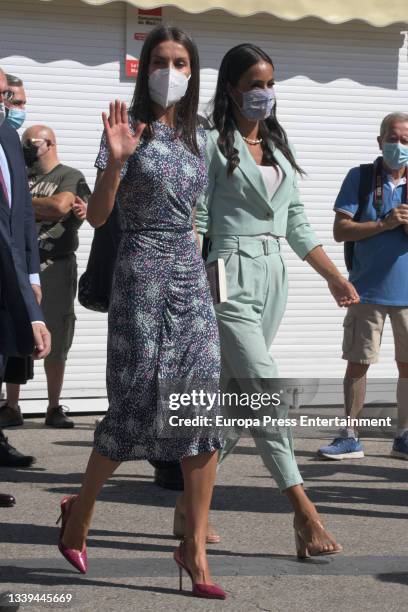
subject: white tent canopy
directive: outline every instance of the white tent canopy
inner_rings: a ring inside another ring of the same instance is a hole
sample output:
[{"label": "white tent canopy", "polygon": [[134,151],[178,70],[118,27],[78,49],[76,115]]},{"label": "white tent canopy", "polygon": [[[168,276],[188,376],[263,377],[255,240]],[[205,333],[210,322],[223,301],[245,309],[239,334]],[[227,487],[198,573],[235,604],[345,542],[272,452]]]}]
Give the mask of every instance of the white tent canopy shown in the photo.
[{"label": "white tent canopy", "polygon": [[[152,9],[157,7],[174,6],[189,13],[202,13],[213,9],[221,9],[238,16],[245,16],[266,13],[290,21],[297,20],[307,17],[316,17],[333,24],[342,23],[352,20],[362,20],[374,26],[382,27],[395,23],[408,23],[407,0],[284,0],[223,0],[174,0],[170,2],[149,0],[128,0],[128,3],[142,9]],[[115,0],[82,0],[87,3],[94,5],[104,5]]]}]

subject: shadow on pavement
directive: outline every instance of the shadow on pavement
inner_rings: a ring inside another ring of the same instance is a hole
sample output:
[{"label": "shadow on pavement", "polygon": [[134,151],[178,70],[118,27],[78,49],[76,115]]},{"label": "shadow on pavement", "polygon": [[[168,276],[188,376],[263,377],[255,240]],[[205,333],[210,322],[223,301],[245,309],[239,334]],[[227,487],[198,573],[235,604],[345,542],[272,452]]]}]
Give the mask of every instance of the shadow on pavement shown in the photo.
[{"label": "shadow on pavement", "polygon": [[[359,474],[392,482],[400,482],[404,484],[404,489],[391,489],[371,487],[346,486],[337,484],[336,480],[332,480],[326,487],[316,484],[308,489],[308,493],[313,501],[319,505],[320,511],[324,510],[328,514],[335,514],[392,518],[407,518],[408,494],[406,487],[406,471],[393,468],[383,468],[372,466],[360,466],[354,465],[341,470],[348,474]],[[212,509],[225,512],[277,513],[288,512],[290,507],[286,497],[279,492],[270,480],[272,486],[225,486],[217,485],[214,490]],[[153,484],[148,476],[136,474],[130,478],[126,474],[119,478],[115,476],[109,480],[109,486],[103,489],[97,502],[112,502],[152,507],[174,507],[177,492],[162,489]],[[0,472],[0,481],[19,482],[48,485],[48,492],[64,495],[76,493],[82,480],[82,473],[57,474],[38,470],[10,470],[2,468]],[[330,471],[338,473],[337,466],[328,472],[319,466],[306,466],[302,473],[306,481],[315,479],[324,474],[327,480],[330,476]],[[392,512],[377,509],[378,506],[404,507],[404,513]],[[350,504],[370,506],[365,508],[350,507]],[[336,507],[323,504],[340,504]]]},{"label": "shadow on pavement", "polygon": [[[92,529],[87,540],[88,551],[94,549],[101,549],[121,551],[129,551],[133,553],[145,552],[160,553],[168,553],[170,556],[178,545],[178,541],[170,535],[153,533],[113,531]],[[58,529],[51,526],[44,526],[32,524],[17,524],[0,524],[2,531],[2,540],[4,544],[15,544],[46,545],[52,546],[51,552],[60,562],[60,555],[57,549]],[[207,549],[208,557],[235,557],[252,559],[283,560],[289,563],[300,563],[295,555],[253,552],[232,551],[218,547],[213,549],[210,545]],[[133,541],[117,541],[118,537],[136,540],[137,538],[144,539],[167,540],[168,544],[158,544]],[[307,561],[317,565],[326,564],[329,560],[315,558]],[[1,566],[2,581],[5,581],[4,572],[7,566]],[[114,540],[102,539],[97,536],[104,536],[108,538],[117,538]]]},{"label": "shadow on pavement", "polygon": [[407,585],[408,587],[408,573],[404,572],[400,572],[402,573],[379,574],[375,577],[380,581],[388,583]]},{"label": "shadow on pavement", "polygon": [[118,582],[109,582],[105,578],[98,580],[87,578],[70,576],[71,572],[68,570],[61,570],[54,568],[41,568],[32,569],[27,567],[15,566],[2,566],[2,579],[9,584],[22,584],[27,585],[32,584],[36,586],[82,586],[80,587],[90,586],[125,589],[166,594],[179,594],[178,588],[173,589],[161,587],[157,587],[129,584],[125,584]]}]

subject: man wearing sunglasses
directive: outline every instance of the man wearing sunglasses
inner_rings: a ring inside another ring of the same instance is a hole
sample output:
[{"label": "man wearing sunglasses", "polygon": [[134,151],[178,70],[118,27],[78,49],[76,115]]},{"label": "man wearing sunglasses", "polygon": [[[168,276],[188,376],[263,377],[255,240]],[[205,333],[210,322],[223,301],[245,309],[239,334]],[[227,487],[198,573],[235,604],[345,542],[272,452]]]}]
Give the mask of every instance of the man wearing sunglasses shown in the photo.
[{"label": "man wearing sunglasses", "polygon": [[[28,188],[26,170],[18,136],[15,130],[5,122],[6,114],[4,102],[13,95],[8,88],[4,72],[0,68],[0,387],[8,356],[22,356],[32,354],[39,359],[44,357],[50,352],[50,335],[43,321],[44,317],[39,306],[41,295],[38,278],[40,266],[34,219],[30,194]],[[10,445],[0,428],[0,465],[10,467],[27,467],[34,461],[33,457],[23,455]],[[16,502],[12,496],[0,494],[0,506],[12,506]]]}]

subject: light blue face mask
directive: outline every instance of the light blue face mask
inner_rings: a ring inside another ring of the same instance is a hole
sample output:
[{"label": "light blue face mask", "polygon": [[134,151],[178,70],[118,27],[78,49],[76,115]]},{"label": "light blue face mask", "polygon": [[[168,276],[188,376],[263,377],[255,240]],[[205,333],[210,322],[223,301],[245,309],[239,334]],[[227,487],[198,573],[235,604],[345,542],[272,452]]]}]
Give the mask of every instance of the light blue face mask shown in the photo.
[{"label": "light blue face mask", "polygon": [[269,88],[265,89],[261,88],[255,88],[245,92],[240,92],[242,95],[242,106],[238,105],[242,113],[248,120],[257,121],[264,120],[270,116],[276,100],[273,88]]},{"label": "light blue face mask", "polygon": [[9,124],[17,130],[18,129],[22,126],[26,118],[26,112],[25,110],[17,109],[7,109],[7,115],[6,119]]},{"label": "light blue face mask", "polygon": [[383,145],[382,152],[384,161],[389,168],[396,170],[408,165],[408,146],[405,146],[400,143],[395,143],[385,142]]}]

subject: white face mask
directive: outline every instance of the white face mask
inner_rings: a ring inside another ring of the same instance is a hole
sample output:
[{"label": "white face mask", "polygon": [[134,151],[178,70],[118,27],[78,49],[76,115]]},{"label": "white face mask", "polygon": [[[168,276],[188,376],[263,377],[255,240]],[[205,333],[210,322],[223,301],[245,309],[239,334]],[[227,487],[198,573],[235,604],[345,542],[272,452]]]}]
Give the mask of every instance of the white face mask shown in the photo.
[{"label": "white face mask", "polygon": [[5,107],[4,102],[1,102],[0,105],[0,126],[2,125],[6,118],[6,111]]},{"label": "white face mask", "polygon": [[165,109],[177,103],[185,94],[187,90],[189,77],[188,77],[183,73],[172,68],[168,68],[164,69],[159,69],[150,74],[148,82],[149,92],[151,99]]}]

